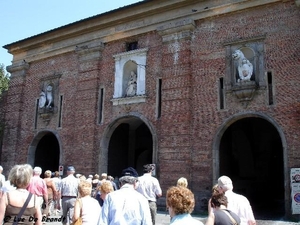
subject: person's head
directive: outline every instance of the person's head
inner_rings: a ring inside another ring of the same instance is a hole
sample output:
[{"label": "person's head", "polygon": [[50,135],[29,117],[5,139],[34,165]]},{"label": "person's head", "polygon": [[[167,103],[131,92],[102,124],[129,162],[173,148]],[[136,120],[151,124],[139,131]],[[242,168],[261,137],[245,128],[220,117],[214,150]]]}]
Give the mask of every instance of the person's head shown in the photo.
[{"label": "person's head", "polygon": [[227,207],[228,203],[227,197],[225,196],[224,192],[215,192],[212,194],[211,201],[211,207],[216,208],[216,207],[220,207],[221,205],[225,205],[223,206]]},{"label": "person's head", "polygon": [[105,200],[107,194],[109,194],[109,193],[114,191],[112,183],[109,181],[103,181],[100,186],[99,189],[99,190],[101,194],[100,196],[102,200]]},{"label": "person's head", "polygon": [[3,171],[3,168],[0,164],[0,175]]},{"label": "person's head", "polygon": [[99,175],[97,174],[95,174],[93,179],[99,179]]},{"label": "person's head", "polygon": [[68,166],[67,169],[67,173],[68,175],[73,174],[75,173],[75,169],[74,166]]},{"label": "person's head", "polygon": [[219,189],[218,184],[214,184],[216,185],[213,185],[212,190],[212,194],[220,192],[219,191]]},{"label": "person's head", "polygon": [[182,187],[187,187],[188,186],[188,182],[186,178],[182,177],[178,179],[177,182],[177,186]]},{"label": "person's head", "polygon": [[133,168],[131,167],[127,167],[129,168],[124,169],[122,172],[121,176],[119,180],[121,184],[121,186],[125,184],[129,184],[134,185],[135,189],[137,187],[136,184],[138,180],[138,175],[137,171]]},{"label": "person's head", "polygon": [[232,180],[227,176],[221,176],[220,178],[219,176],[218,183],[218,188],[220,189],[224,192],[226,192],[228,190],[233,190]]},{"label": "person's head", "polygon": [[55,171],[54,173],[54,177],[60,177],[60,175],[58,171]]},{"label": "person's head", "polygon": [[91,175],[88,175],[88,178],[91,179],[93,178],[93,175],[89,174]]},{"label": "person's head", "polygon": [[13,185],[17,188],[27,188],[30,182],[31,178],[33,174],[33,170],[30,164],[23,164],[21,165],[15,165],[10,171],[8,177],[9,182],[10,180],[11,185]]},{"label": "person's head", "polygon": [[44,173],[44,177],[47,178],[51,178],[52,172],[50,170],[46,170]]},{"label": "person's head", "polygon": [[188,213],[189,215],[194,209],[195,205],[195,201],[194,194],[187,188],[183,187],[173,186],[168,189],[166,195],[166,204],[169,210],[169,213],[172,218],[175,215]]},{"label": "person's head", "polygon": [[107,179],[107,173],[102,173],[101,176],[101,180]]},{"label": "person's head", "polygon": [[151,173],[153,170],[154,172],[155,166],[154,164],[147,164],[143,166],[143,169],[144,173]]},{"label": "person's head", "polygon": [[39,175],[37,176],[41,175],[42,171],[41,167],[36,167],[38,166],[34,167],[33,172],[34,175]]},{"label": "person's head", "polygon": [[86,195],[91,195],[92,188],[92,184],[89,181],[85,180],[80,180],[79,186],[78,187],[78,191],[81,197],[88,196]]}]

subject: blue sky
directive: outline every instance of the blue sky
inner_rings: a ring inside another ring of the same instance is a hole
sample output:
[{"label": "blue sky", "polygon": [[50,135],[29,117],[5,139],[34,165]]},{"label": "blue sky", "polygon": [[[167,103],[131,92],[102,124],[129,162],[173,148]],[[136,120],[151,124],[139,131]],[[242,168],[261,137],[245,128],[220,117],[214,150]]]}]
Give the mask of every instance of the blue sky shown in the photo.
[{"label": "blue sky", "polygon": [[143,0],[1,0],[0,5],[1,10],[0,15],[0,27],[1,31],[0,38],[0,63],[5,65],[5,67],[11,65],[12,57],[3,46],[44,32],[56,28],[105,12],[138,2]]}]

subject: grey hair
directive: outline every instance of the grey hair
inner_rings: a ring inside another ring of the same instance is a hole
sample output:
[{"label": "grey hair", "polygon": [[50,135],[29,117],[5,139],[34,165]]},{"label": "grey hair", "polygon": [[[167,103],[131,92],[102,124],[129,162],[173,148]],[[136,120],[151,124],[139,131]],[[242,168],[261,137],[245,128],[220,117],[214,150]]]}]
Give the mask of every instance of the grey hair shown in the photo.
[{"label": "grey hair", "polygon": [[3,171],[3,168],[0,164],[0,171]]},{"label": "grey hair", "polygon": [[128,176],[124,176],[120,178],[119,177],[119,181],[123,184],[127,184],[126,183],[130,184],[134,184],[137,180],[138,182],[138,178],[136,177]]}]

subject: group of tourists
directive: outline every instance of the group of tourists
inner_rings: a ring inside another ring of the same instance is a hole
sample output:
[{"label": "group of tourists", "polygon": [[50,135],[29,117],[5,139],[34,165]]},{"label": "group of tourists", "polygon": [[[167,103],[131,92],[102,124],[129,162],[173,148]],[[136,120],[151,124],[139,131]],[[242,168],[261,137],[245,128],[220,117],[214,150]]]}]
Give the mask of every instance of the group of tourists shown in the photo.
[{"label": "group of tourists", "polygon": [[[88,177],[76,175],[74,166],[67,166],[67,177],[61,178],[58,170],[53,173],[49,170],[44,171],[44,178],[40,178],[43,170],[39,167],[32,168],[30,164],[15,165],[11,170],[10,170],[7,181],[2,174],[3,169],[0,165],[0,183],[1,187],[0,198],[0,221],[4,224],[34,224],[38,225],[48,222],[48,217],[60,215],[57,221],[70,225],[79,220],[82,221],[82,225],[135,225],[139,224],[146,225],[155,225],[157,210],[156,200],[163,195],[158,179],[153,176],[154,164],[144,164],[144,173],[141,177],[133,167],[124,168],[119,179],[115,180],[105,173]],[[212,190],[212,194],[208,206],[208,216],[205,225],[228,225],[232,224],[251,225],[256,224],[250,203],[245,196],[234,193],[231,178],[222,175]],[[166,204],[170,217],[170,224],[175,225],[189,224],[194,225],[204,225],[201,221],[191,216],[195,206],[195,196],[188,187],[188,182],[186,178],[182,177],[178,179],[177,184],[169,188],[166,193]]]}]

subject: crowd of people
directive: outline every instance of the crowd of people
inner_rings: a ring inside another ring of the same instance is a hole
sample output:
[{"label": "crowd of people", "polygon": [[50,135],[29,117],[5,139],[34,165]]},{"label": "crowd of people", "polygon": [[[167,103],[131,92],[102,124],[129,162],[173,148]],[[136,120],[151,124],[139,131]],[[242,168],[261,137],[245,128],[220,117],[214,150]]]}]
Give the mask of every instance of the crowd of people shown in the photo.
[{"label": "crowd of people", "polygon": [[[0,165],[0,221],[4,224],[34,224],[39,225],[46,222],[48,217],[61,215],[61,223],[70,225],[81,219],[83,225],[125,225],[130,224],[155,225],[157,210],[156,200],[163,195],[158,179],[153,176],[155,165],[151,164],[144,165],[144,173],[141,177],[133,167],[124,168],[120,177],[115,179],[105,173],[85,176],[80,174],[75,174],[75,166],[67,166],[66,177],[61,178],[58,171],[53,172],[46,170],[42,179],[42,167],[33,167],[29,164],[15,165],[15,166],[9,171],[8,180],[2,173],[3,169]],[[208,215],[205,225],[256,225],[255,220],[250,203],[246,197],[233,192],[233,185],[231,179],[227,176],[221,176],[212,189],[212,195],[208,203]],[[204,225],[201,221],[191,216],[195,206],[195,196],[188,186],[188,180],[184,177],[180,177],[175,185],[168,188],[166,192],[166,204],[170,217],[170,224],[175,225],[189,224],[194,225]]]}]

